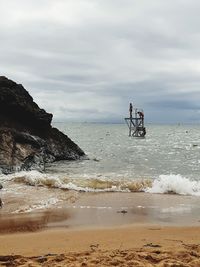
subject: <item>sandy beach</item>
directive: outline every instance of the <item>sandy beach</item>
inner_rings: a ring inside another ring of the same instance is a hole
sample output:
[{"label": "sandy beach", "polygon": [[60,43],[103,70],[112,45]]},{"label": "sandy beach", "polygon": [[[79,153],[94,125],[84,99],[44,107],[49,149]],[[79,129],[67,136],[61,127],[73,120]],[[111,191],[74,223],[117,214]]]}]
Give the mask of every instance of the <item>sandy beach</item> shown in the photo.
[{"label": "sandy beach", "polygon": [[[200,239],[198,214],[195,213],[198,202],[198,198],[188,197],[182,197],[175,195],[156,195],[140,193],[129,194],[119,193],[104,193],[100,194],[88,193],[76,193],[76,201],[71,195],[72,200],[68,207],[45,209],[44,208],[36,212],[21,212],[17,214],[8,214],[9,206],[6,198],[4,199],[7,206],[2,212],[0,218],[0,266],[200,266]],[[157,203],[157,209],[152,209],[153,204]],[[184,207],[191,207],[190,211]],[[166,206],[169,210],[166,213]]]},{"label": "sandy beach", "polygon": [[0,266],[200,266],[200,262],[199,227],[171,227],[149,226],[145,227],[133,226],[126,226],[124,227],[73,230],[65,229],[58,229],[29,233],[5,234],[0,236]]}]

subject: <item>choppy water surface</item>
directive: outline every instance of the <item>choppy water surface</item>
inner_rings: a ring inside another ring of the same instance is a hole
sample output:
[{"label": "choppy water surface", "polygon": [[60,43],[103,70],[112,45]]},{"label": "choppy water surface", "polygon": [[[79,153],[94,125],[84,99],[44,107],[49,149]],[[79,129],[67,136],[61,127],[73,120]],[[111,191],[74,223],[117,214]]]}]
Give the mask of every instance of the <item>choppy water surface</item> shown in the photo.
[{"label": "choppy water surface", "polygon": [[89,160],[83,160],[76,162],[71,162],[61,161],[46,167],[47,175],[58,174],[62,188],[69,188],[86,191],[136,191],[145,190],[149,192],[188,194],[196,195],[200,195],[200,184],[199,180],[200,162],[200,142],[199,138],[200,130],[200,126],[188,125],[159,126],[153,125],[147,126],[147,135],[145,139],[128,137],[128,130],[125,124],[90,124],[86,123],[78,124],[73,123],[71,124],[58,123],[54,125],[64,132],[83,149],[88,156]]},{"label": "choppy water surface", "polygon": [[147,135],[144,139],[128,137],[128,127],[124,124],[101,124],[79,123],[55,123],[55,126],[65,133],[84,150],[88,157],[87,159],[76,161],[62,161],[46,166],[46,173],[40,173],[36,171],[16,173],[8,176],[2,175],[0,177],[1,182],[9,181],[7,186],[11,191],[17,185],[22,187],[28,185],[52,188],[70,189],[78,191],[87,191],[91,192],[112,191],[135,192],[141,191],[153,193],[173,193],[185,195],[200,196],[200,142],[199,138],[200,132],[200,127],[192,125],[164,125],[160,126],[152,125],[147,125]]},{"label": "choppy water surface", "polygon": [[71,176],[78,177],[89,177],[93,178],[101,176],[108,179],[113,178],[126,178],[133,179],[142,178],[155,179],[160,175],[179,174],[184,177],[191,179],[199,180],[200,162],[200,127],[196,126],[155,126],[151,125],[147,126],[147,135],[145,139],[135,138],[128,137],[128,130],[125,124],[61,124],[55,124],[59,129],[63,131],[83,149],[90,159],[89,161],[71,162],[62,162],[54,164],[48,171],[63,172]]}]

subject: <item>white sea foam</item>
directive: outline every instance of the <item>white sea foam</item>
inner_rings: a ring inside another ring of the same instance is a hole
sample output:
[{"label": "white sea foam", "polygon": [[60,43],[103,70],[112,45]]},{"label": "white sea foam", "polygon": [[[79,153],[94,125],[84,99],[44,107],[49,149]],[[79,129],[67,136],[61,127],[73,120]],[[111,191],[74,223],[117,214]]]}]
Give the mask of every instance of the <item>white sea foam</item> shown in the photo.
[{"label": "white sea foam", "polygon": [[171,193],[183,195],[189,195],[200,196],[200,181],[193,181],[180,175],[160,175],[158,179],[152,180],[121,180],[116,176],[115,180],[108,179],[105,177],[91,178],[93,177],[71,178],[67,177],[63,175],[50,174],[46,173],[41,173],[37,171],[24,171],[18,173],[12,174],[8,176],[8,180],[18,183],[34,186],[42,186],[52,188],[58,188],[68,190],[72,190],[86,192],[139,192],[141,191],[151,193],[159,193],[164,194]]},{"label": "white sea foam", "polygon": [[22,207],[19,209],[12,212],[13,213],[27,213],[37,210],[46,209],[51,207],[59,202],[60,201],[56,198],[51,198],[47,200],[42,200],[38,203],[35,204]]},{"label": "white sea foam", "polygon": [[182,214],[183,212],[188,213],[190,213],[192,208],[190,207],[182,207],[178,206],[180,207],[173,207],[165,208],[161,209],[161,213],[174,213],[178,214],[176,213],[180,213]]},{"label": "white sea foam", "polygon": [[146,181],[131,181],[125,180],[121,181],[120,179],[113,180],[101,177],[97,178],[86,177],[76,178],[70,178],[63,175],[55,175],[46,173],[41,173],[37,171],[30,171],[26,172],[21,172],[10,175],[9,179],[16,183],[19,183],[34,186],[43,186],[51,188],[58,188],[62,189],[79,191],[88,192],[134,192],[144,191],[143,189],[147,187],[150,184]]},{"label": "white sea foam", "polygon": [[15,181],[13,182],[21,183],[33,186],[44,186],[56,188],[62,188],[62,187],[64,184],[65,178],[61,179],[60,178],[59,176],[50,175],[36,171],[24,171],[10,175],[10,180]]},{"label": "white sea foam", "polygon": [[189,195],[200,196],[200,181],[193,181],[180,175],[174,175],[170,174],[172,175],[160,175],[159,178],[154,180],[151,187],[148,188],[144,191],[151,193],[171,193],[183,195]]},{"label": "white sea foam", "polygon": [[11,180],[15,182],[33,186],[44,186],[54,188],[58,188],[62,189],[79,191],[88,192],[104,192],[102,191],[109,192],[114,191],[118,192],[121,191],[125,192],[129,192],[131,191],[127,188],[122,189],[120,186],[112,185],[110,182],[102,180],[90,179],[74,179],[70,180],[69,178],[56,176],[57,175],[47,174],[41,173],[37,171],[30,171],[28,172],[22,172],[16,173],[11,176]]},{"label": "white sea foam", "polygon": [[76,206],[72,206],[72,208],[77,209],[109,209],[109,210],[113,208],[109,206],[78,206],[74,205]]},{"label": "white sea foam", "polygon": [[119,186],[113,186],[106,188],[102,189],[98,188],[86,187],[77,186],[77,185],[71,182],[67,184],[63,187],[66,189],[78,191],[89,192],[129,192],[131,191],[127,188],[128,189],[123,189]]}]

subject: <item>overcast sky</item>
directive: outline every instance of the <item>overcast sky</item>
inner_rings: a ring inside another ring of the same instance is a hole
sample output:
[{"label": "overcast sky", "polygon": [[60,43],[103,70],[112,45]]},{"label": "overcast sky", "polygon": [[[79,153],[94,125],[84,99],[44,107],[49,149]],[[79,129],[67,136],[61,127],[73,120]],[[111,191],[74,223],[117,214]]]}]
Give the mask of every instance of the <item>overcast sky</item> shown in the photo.
[{"label": "overcast sky", "polygon": [[147,122],[200,122],[200,0],[53,0],[0,0],[0,62],[1,70],[0,75],[4,75],[13,80],[24,85],[39,106],[54,114],[54,121],[104,121],[121,122],[128,113],[128,104],[133,101],[133,105],[144,109]]}]

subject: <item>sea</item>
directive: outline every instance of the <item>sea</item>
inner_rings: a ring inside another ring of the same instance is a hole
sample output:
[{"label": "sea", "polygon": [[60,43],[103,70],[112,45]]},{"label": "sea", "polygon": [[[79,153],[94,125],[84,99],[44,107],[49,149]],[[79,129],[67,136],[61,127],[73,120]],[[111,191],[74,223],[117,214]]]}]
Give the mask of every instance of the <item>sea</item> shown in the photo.
[{"label": "sea", "polygon": [[[55,126],[65,133],[84,150],[89,160],[84,160],[69,162],[63,161],[47,166],[46,171],[50,177],[58,174],[57,185],[58,187],[76,190],[91,191],[123,191],[132,192],[141,190],[153,193],[166,193],[171,192],[179,194],[183,194],[200,195],[200,126],[192,125],[147,125],[147,133],[146,138],[137,138],[128,136],[128,129],[125,124],[70,123],[72,124],[57,123]],[[69,180],[65,180],[66,176]]]},{"label": "sea", "polygon": [[[85,152],[86,156],[78,161],[61,161],[46,165],[44,173],[35,170],[31,171],[24,171],[7,175],[0,174],[0,183],[2,183],[4,188],[1,192],[2,199],[9,204],[9,212],[13,213],[22,212],[28,212],[38,209],[57,205],[65,199],[65,195],[70,192],[74,192],[73,197],[79,192],[83,193],[88,192],[94,193],[113,192],[120,192],[132,194],[140,192],[150,195],[156,194],[186,196],[192,197],[198,199],[200,196],[200,125],[184,125],[180,124],[172,125],[156,125],[150,124],[146,126],[147,133],[145,138],[128,137],[128,128],[126,124],[82,123],[54,123],[54,126],[66,134]],[[15,206],[16,196],[21,200],[20,204]]]}]

